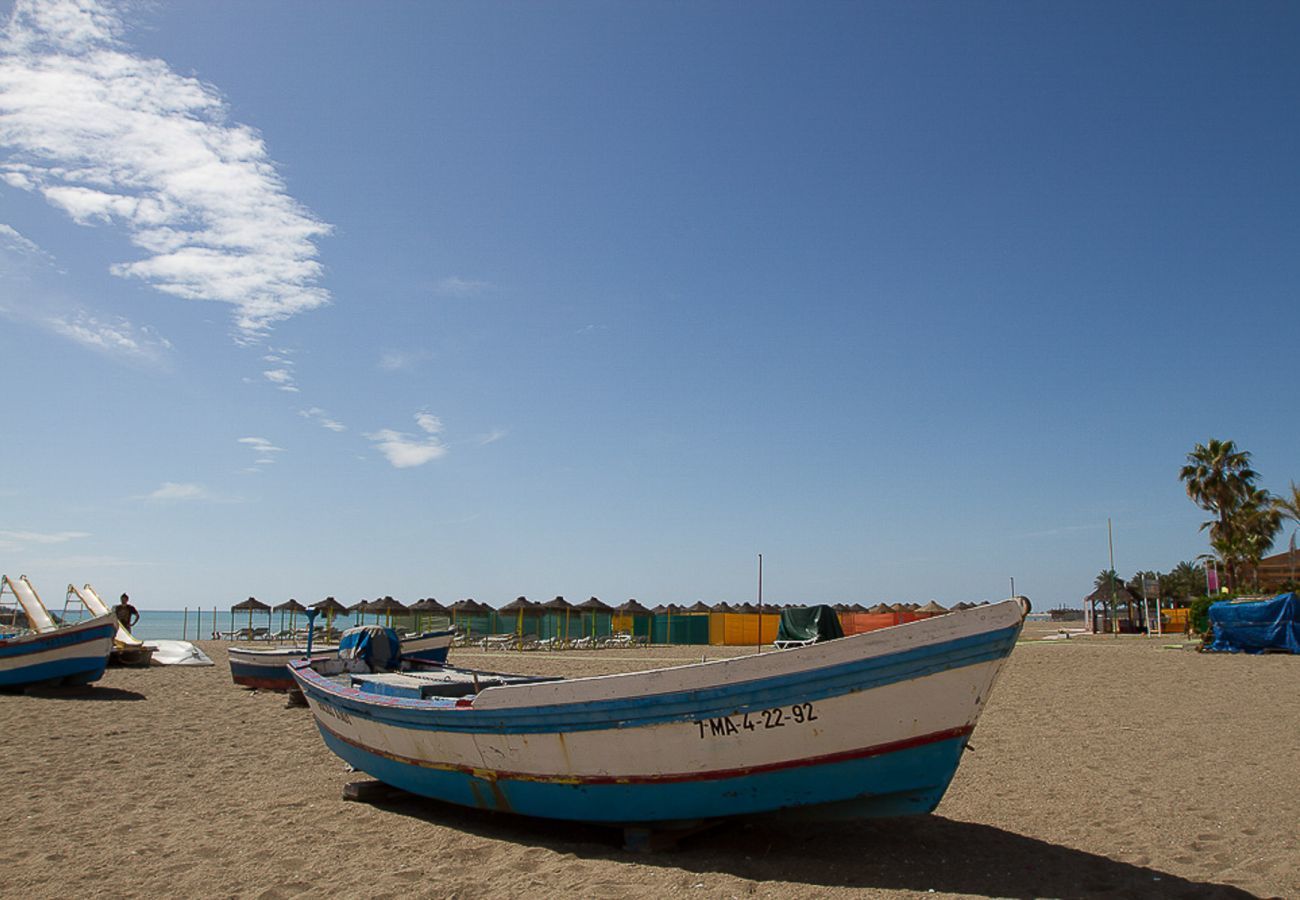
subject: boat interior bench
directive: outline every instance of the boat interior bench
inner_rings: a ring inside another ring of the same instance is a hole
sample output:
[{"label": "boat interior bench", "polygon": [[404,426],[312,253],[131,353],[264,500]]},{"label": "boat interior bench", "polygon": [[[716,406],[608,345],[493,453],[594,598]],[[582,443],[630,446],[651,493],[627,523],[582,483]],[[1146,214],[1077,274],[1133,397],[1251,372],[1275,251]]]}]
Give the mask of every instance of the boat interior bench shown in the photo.
[{"label": "boat interior bench", "polygon": [[432,673],[410,673],[388,672],[369,674],[353,674],[350,679],[352,686],[364,692],[388,696],[418,699],[443,698],[458,698],[473,695],[486,688],[506,685],[533,683],[560,680],[552,677],[517,676],[467,671]]}]

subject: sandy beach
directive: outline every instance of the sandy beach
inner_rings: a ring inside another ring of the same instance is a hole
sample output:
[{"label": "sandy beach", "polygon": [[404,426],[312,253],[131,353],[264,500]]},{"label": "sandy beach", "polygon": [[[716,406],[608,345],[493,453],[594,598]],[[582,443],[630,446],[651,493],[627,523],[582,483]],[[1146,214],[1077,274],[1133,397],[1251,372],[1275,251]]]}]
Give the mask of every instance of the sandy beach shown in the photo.
[{"label": "sandy beach", "polygon": [[[810,824],[777,817],[729,823],[696,835],[671,852],[646,855],[625,852],[619,831],[489,814],[412,798],[374,804],[342,801],[342,785],[361,778],[325,749],[306,708],[286,708],[284,695],[243,690],[231,684],[223,643],[202,642],[214,668],[113,669],[93,688],[0,696],[0,746],[9,810],[0,855],[6,897],[514,897],[524,895],[603,897],[804,897],[915,896],[1086,897],[1300,896],[1300,794],[1294,779],[1300,752],[1300,657],[1195,654],[1180,638],[1078,637],[1018,644],[973,737],[972,746],[937,814],[909,819]],[[587,674],[645,668],[737,653],[736,649],[671,647],[632,651],[489,653],[453,650],[452,662],[522,672]],[[1036,623],[1026,638],[1056,632]]]}]

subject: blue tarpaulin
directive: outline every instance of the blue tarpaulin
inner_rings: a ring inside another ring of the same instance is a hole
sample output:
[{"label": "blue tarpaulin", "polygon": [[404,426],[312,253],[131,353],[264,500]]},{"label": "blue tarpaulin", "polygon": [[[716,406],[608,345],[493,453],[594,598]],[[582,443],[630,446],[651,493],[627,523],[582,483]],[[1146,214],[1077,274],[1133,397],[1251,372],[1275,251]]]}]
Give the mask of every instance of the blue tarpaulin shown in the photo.
[{"label": "blue tarpaulin", "polygon": [[1259,653],[1270,650],[1300,654],[1300,604],[1295,593],[1285,593],[1271,599],[1241,602],[1222,601],[1209,605],[1209,618],[1216,638],[1208,649],[1213,651]]},{"label": "blue tarpaulin", "polygon": [[392,665],[400,656],[400,640],[395,630],[375,625],[353,627],[345,631],[340,639],[338,655],[345,659],[360,659],[372,668],[382,669]]}]

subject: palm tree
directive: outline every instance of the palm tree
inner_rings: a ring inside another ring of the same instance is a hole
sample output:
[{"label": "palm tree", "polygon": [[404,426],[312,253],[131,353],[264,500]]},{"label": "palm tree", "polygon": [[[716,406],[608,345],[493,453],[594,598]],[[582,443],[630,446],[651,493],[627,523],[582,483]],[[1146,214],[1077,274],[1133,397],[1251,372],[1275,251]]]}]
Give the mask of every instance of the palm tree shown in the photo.
[{"label": "palm tree", "polygon": [[1283,515],[1273,497],[1266,490],[1256,489],[1247,495],[1233,517],[1233,528],[1239,532],[1242,545],[1242,558],[1250,567],[1254,587],[1258,589],[1258,565],[1272,546],[1276,536],[1282,528]]},{"label": "palm tree", "polygon": [[1184,561],[1179,563],[1161,580],[1162,592],[1166,597],[1180,600],[1195,595],[1204,593],[1204,568],[1191,561]]},{"label": "palm tree", "polygon": [[1113,584],[1117,586],[1123,583],[1122,580],[1114,570],[1108,569],[1100,572],[1094,580],[1094,589],[1108,588]]},{"label": "palm tree", "polygon": [[1218,553],[1221,547],[1231,555],[1222,557],[1228,572],[1229,589],[1235,588],[1237,562],[1244,557],[1238,555],[1245,547],[1232,521],[1234,515],[1254,492],[1254,482],[1258,475],[1250,466],[1250,453],[1238,449],[1233,441],[1212,439],[1206,445],[1196,444],[1180,472],[1179,479],[1185,483],[1188,496],[1198,506],[1212,513],[1215,518],[1202,524],[1202,529],[1210,528],[1211,545]]},{"label": "palm tree", "polygon": [[1300,487],[1293,480],[1290,484],[1290,495],[1276,496],[1273,501],[1274,508],[1280,513],[1282,519],[1290,520],[1300,525]]}]

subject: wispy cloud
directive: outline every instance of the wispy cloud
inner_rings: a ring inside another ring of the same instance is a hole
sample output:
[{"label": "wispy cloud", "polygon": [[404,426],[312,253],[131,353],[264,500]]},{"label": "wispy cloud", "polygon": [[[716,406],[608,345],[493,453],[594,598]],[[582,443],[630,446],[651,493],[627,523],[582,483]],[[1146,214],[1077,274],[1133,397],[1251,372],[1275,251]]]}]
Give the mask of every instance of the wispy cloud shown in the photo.
[{"label": "wispy cloud", "polygon": [[162,502],[181,501],[211,501],[217,499],[209,490],[200,485],[192,483],[184,483],[164,482],[161,486],[145,497],[145,499]]},{"label": "wispy cloud", "polygon": [[389,372],[408,371],[415,369],[419,364],[431,358],[432,354],[428,351],[411,351],[387,350],[382,352],[377,365],[379,369]]},{"label": "wispy cloud", "polygon": [[136,326],[122,317],[101,318],[83,310],[67,314],[51,315],[38,320],[38,324],[84,347],[112,356],[123,356],[150,363],[160,363],[172,348],[171,342],[146,326]]},{"label": "wispy cloud", "polygon": [[343,432],[347,430],[346,426],[340,422],[332,418],[325,410],[318,407],[312,407],[306,410],[300,410],[299,415],[318,424],[322,427],[335,432]]},{"label": "wispy cloud", "polygon": [[50,256],[35,243],[7,224],[0,224],[0,248],[21,254],[25,256],[48,260]]},{"label": "wispy cloud", "polygon": [[480,294],[492,289],[493,285],[489,282],[464,278],[456,276],[450,276],[439,280],[434,287],[434,293],[439,296],[456,297],[466,297]]},{"label": "wispy cloud", "polygon": [[87,0],[18,0],[0,36],[0,146],[10,153],[0,164],[0,177],[10,186],[38,194],[82,225],[112,223],[122,228],[143,256],[110,267],[118,277],[141,279],[158,290],[185,299],[231,304],[237,340],[255,340],[279,321],[329,302],[328,293],[317,284],[322,273],[315,242],[331,230],[289,195],[259,134],[247,125],[228,123],[228,105],[212,85],[173,72],[164,61],[139,55],[125,44],[120,7]]},{"label": "wispy cloud", "polygon": [[426,433],[427,437],[414,436],[392,429],[385,429],[363,435],[372,441],[394,468],[407,468],[422,465],[445,455],[447,450],[440,437],[443,427],[441,419],[427,412],[422,411],[414,415],[417,426]]},{"label": "wispy cloud", "polygon": [[299,389],[294,382],[294,377],[292,371],[287,368],[278,368],[280,369],[267,370],[262,373],[264,378],[277,386],[280,390],[294,393],[298,393]]},{"label": "wispy cloud", "polygon": [[25,547],[55,545],[86,538],[91,536],[88,532],[70,531],[48,533],[25,531],[14,531],[2,530],[0,534],[0,550],[12,551],[21,549]]},{"label": "wispy cloud", "polygon": [[253,466],[266,466],[275,463],[274,454],[285,452],[283,448],[276,446],[266,439],[259,437],[244,437],[238,439],[238,442],[252,449],[256,455]]},{"label": "wispy cloud", "polygon": [[501,440],[508,436],[509,432],[504,429],[493,429],[493,430],[478,437],[476,442],[481,446],[485,446]]}]

